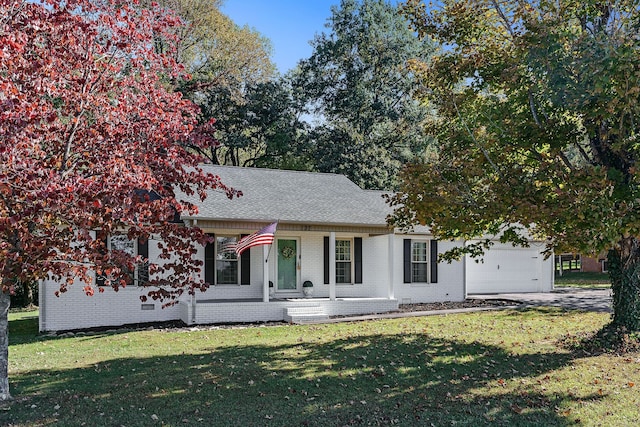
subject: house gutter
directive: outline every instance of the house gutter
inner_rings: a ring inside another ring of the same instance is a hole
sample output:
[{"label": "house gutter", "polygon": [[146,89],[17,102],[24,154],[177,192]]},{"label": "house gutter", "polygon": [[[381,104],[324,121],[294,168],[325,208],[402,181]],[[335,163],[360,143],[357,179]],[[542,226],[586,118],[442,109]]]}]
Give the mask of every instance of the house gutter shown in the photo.
[{"label": "house gutter", "polygon": [[[390,234],[394,232],[393,228],[382,224],[359,224],[337,223],[317,223],[295,222],[279,219],[278,230],[286,231],[305,232],[322,232],[327,233],[332,231],[346,233],[351,232],[356,233],[376,235],[383,235]],[[277,219],[263,220],[220,219],[207,219],[183,218],[184,223],[188,226],[197,226],[203,229],[213,229],[218,228],[244,230],[258,228],[273,222]]]},{"label": "house gutter", "polygon": [[317,221],[291,220],[279,218],[250,218],[228,217],[217,217],[181,216],[182,221],[190,221],[193,223],[197,223],[198,221],[225,222],[237,222],[258,224],[267,223],[272,223],[277,219],[280,224],[300,225],[319,226],[331,226],[335,227],[339,226],[354,227],[361,227],[384,228],[384,229],[393,230],[393,228],[386,223],[376,222],[327,222]]}]

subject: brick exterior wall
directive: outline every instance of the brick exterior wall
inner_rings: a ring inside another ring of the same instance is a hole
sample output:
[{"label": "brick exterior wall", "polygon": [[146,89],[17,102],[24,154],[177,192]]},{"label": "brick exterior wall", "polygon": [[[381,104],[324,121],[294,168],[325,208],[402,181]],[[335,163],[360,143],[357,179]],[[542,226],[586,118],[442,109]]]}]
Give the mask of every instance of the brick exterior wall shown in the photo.
[{"label": "brick exterior wall", "polygon": [[[59,297],[53,295],[59,285],[50,281],[41,282],[40,297],[40,331],[68,330],[182,319],[186,323],[217,323],[283,320],[285,306],[293,304],[310,304],[304,301],[277,301],[263,302],[263,247],[255,247],[251,250],[251,276],[250,285],[215,285],[194,297],[199,303],[194,306],[190,296],[183,296],[175,306],[162,309],[160,303],[149,301],[143,305],[139,297],[147,292],[145,288],[129,287],[116,292],[107,287],[104,293],[97,293],[92,297],[85,296],[81,283],[69,287],[69,291]],[[299,299],[303,297],[301,284],[306,280],[314,282],[313,297],[326,299],[323,305],[329,315],[358,314],[386,311],[396,308],[399,302],[414,302],[459,301],[465,299],[464,280],[464,263],[439,263],[438,283],[422,285],[403,284],[402,267],[402,244],[404,235],[370,237],[366,234],[336,234],[336,239],[362,237],[363,259],[363,284],[336,284],[336,301],[328,301],[330,286],[324,284],[324,261],[323,238],[329,233],[315,232],[281,232],[276,237],[299,239],[300,268],[298,272],[298,289],[290,292],[275,294],[278,299]],[[267,266],[270,281],[276,282],[276,246],[271,249]],[[152,262],[158,262],[157,246],[150,240],[149,255]],[[238,230],[209,230],[219,235],[230,235],[239,234]],[[393,270],[393,286],[395,295],[391,296],[389,280]],[[453,243],[440,243],[439,251],[445,251]],[[208,300],[234,300],[234,302],[203,303]],[[204,260],[204,248],[199,248],[196,256]],[[389,255],[390,239],[394,254]],[[350,300],[340,301],[342,297]]]},{"label": "brick exterior wall", "polygon": [[[466,293],[464,287],[464,261],[458,261],[450,263],[442,262],[438,262],[438,283],[403,283],[403,238],[409,238],[423,240],[429,236],[396,236],[394,243],[394,284],[395,296],[401,304],[406,303],[422,303],[456,301],[463,301],[466,297]],[[452,242],[438,242],[438,252],[441,253],[454,247],[458,243]]]},{"label": "brick exterior wall", "polygon": [[581,268],[581,272],[595,272],[599,273],[602,272],[602,263],[597,259],[585,256],[580,256]]}]

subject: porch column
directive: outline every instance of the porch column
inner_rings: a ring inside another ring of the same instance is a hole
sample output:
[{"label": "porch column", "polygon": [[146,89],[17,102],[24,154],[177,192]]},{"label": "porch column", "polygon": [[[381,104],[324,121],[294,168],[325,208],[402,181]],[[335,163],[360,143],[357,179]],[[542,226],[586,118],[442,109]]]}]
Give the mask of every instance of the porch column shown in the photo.
[{"label": "porch column", "polygon": [[562,256],[560,255],[558,255],[559,272],[559,276],[563,276],[562,258]]},{"label": "porch column", "polygon": [[395,233],[388,234],[388,298],[393,300],[394,296],[394,281],[395,259],[394,255],[395,253]]},{"label": "porch column", "polygon": [[269,245],[262,245],[263,251],[263,302],[269,302],[269,270],[268,265]]},{"label": "porch column", "polygon": [[336,245],[335,232],[330,232],[329,241],[329,296],[332,301],[336,299],[336,264],[335,260],[336,258],[335,254],[336,250]]}]

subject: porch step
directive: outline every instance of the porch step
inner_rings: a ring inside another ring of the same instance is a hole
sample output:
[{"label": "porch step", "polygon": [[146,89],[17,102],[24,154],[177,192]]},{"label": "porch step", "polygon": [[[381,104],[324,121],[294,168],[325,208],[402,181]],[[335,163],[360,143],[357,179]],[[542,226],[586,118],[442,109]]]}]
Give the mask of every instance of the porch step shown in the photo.
[{"label": "porch step", "polygon": [[301,307],[289,307],[284,309],[284,319],[286,322],[299,324],[300,323],[305,323],[318,321],[323,320],[327,320],[329,317],[321,306],[303,306]]}]

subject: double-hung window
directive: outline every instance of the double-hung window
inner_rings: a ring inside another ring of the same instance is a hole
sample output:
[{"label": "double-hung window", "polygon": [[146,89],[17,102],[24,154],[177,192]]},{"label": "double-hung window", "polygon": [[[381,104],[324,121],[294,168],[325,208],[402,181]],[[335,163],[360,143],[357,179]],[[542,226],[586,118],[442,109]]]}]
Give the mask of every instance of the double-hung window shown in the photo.
[{"label": "double-hung window", "polygon": [[[98,235],[104,242],[105,248],[108,252],[114,251],[129,257],[141,256],[142,260],[135,265],[134,271],[127,271],[125,266],[120,266],[129,276],[131,280],[127,280],[128,284],[133,283],[138,286],[146,284],[149,280],[149,260],[148,241],[140,239],[136,240],[129,239],[126,234],[116,234],[108,236]],[[108,276],[104,274],[96,274],[96,284],[99,286],[104,286]]]},{"label": "double-hung window", "polygon": [[438,240],[416,239],[404,239],[403,244],[403,267],[404,283],[415,283],[419,284],[438,283]]},{"label": "double-hung window", "polygon": [[216,279],[215,284],[239,284],[239,259],[234,249],[238,239],[236,236],[216,236]]},{"label": "double-hung window", "polygon": [[351,240],[336,239],[335,243],[336,247],[335,251],[336,273],[336,283],[345,284],[352,284],[352,244]]},{"label": "double-hung window", "polygon": [[412,283],[428,283],[428,275],[429,261],[427,241],[412,241],[411,258],[411,265]]},{"label": "double-hung window", "polygon": [[215,235],[210,233],[211,242],[207,243],[205,247],[205,269],[205,282],[211,285],[251,285],[251,250],[245,250],[239,257],[235,252],[236,245],[241,236],[235,235]]},{"label": "double-hung window", "polygon": [[330,264],[335,262],[335,283],[340,284],[359,284],[363,283],[363,239],[360,237],[354,237],[351,239],[335,239],[335,255],[330,252],[330,236],[324,236],[324,284],[330,284]]}]

